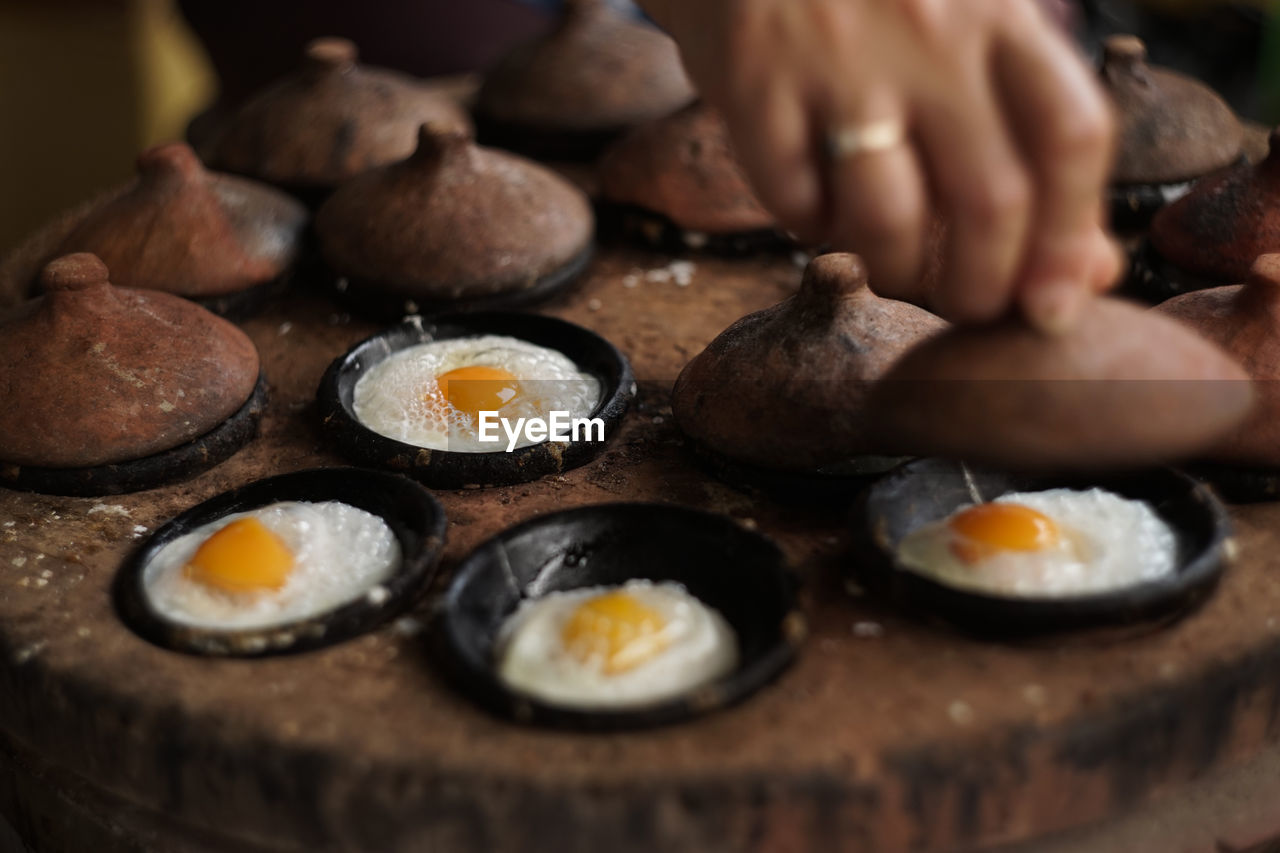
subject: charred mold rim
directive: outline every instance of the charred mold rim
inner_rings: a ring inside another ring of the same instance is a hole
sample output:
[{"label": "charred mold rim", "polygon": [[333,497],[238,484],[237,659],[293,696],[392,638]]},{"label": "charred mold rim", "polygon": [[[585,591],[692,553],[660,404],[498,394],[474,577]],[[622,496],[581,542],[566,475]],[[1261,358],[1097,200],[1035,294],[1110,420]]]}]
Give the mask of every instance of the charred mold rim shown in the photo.
[{"label": "charred mold rim", "polygon": [[[342,467],[311,469],[259,480],[221,494],[183,512],[158,529],[120,568],[113,582],[113,598],[117,614],[135,633],[158,646],[188,654],[228,657],[258,657],[316,649],[363,634],[406,610],[428,587],[443,549],[446,527],[445,512],[437,500],[423,487],[405,478],[382,472]],[[282,501],[339,501],[382,517],[399,541],[402,554],[401,565],[391,578],[379,585],[388,594],[378,602],[365,595],[322,614],[273,627],[221,630],[184,625],[171,621],[151,607],[143,582],[145,568],[163,546],[200,526],[230,514]]]},{"label": "charred mold rim", "polygon": [[1152,245],[1149,238],[1144,238],[1133,256],[1131,272],[1125,289],[1135,296],[1151,304],[1158,304],[1180,294],[1228,285],[1236,282],[1208,279],[1184,271],[1163,257]]},{"label": "charred mold rim", "polygon": [[205,434],[168,450],[126,462],[87,467],[58,468],[17,465],[0,461],[0,485],[17,490],[78,497],[86,497],[136,492],[191,478],[225,461],[250,442],[257,434],[262,415],[266,408],[268,388],[265,376],[261,372],[253,391],[243,405],[234,414]]},{"label": "charred mold rim", "polygon": [[240,291],[193,300],[202,307],[216,314],[233,321],[245,320],[257,313],[271,300],[285,293],[293,280],[295,269],[291,268],[275,278]]},{"label": "charred mold rim", "polygon": [[[432,627],[433,652],[462,692],[492,712],[519,723],[593,731],[638,729],[674,723],[742,701],[779,675],[793,661],[808,629],[796,602],[797,582],[778,547],[769,538],[744,528],[727,516],[673,505],[642,503],[618,503],[587,506],[540,516],[502,532],[481,545],[463,560],[437,611]],[[632,709],[583,710],[557,706],[516,692],[504,684],[495,671],[494,653],[498,631],[523,600],[556,591],[622,583],[636,578],[683,583],[691,593],[723,615],[737,634],[741,659],[733,672],[688,694]]]},{"label": "charred mold rim", "polygon": [[1128,498],[1145,500],[1174,531],[1178,541],[1178,568],[1172,576],[1112,591],[1057,598],[1016,598],[951,587],[900,566],[896,557],[897,544],[906,533],[972,502],[964,471],[958,461],[930,457],[902,465],[867,490],[851,518],[855,554],[848,564],[856,582],[919,613],[940,617],[973,633],[989,636],[1016,636],[1153,620],[1183,613],[1207,599],[1235,550],[1226,509],[1208,488],[1182,473],[1165,468],[1089,479],[1007,474],[979,468],[968,469],[979,494],[988,501],[1010,491],[1102,487]]},{"label": "charred mold rim", "polygon": [[724,455],[687,436],[684,444],[700,465],[718,479],[735,488],[760,493],[781,503],[800,505],[840,503],[846,505],[851,504],[861,492],[877,479],[911,458],[870,455],[857,456],[843,462],[807,471],[793,471],[767,468]]},{"label": "charred mold rim", "polygon": [[1254,466],[1207,461],[1199,461],[1185,465],[1184,470],[1193,477],[1212,486],[1217,494],[1227,502],[1237,504],[1275,501],[1280,499],[1280,467]]},{"label": "charred mold rim", "polygon": [[477,109],[472,115],[478,144],[512,151],[541,161],[592,162],[615,140],[633,126],[625,124],[577,129],[556,127],[543,124],[527,123],[494,118]]},{"label": "charred mold rim", "polygon": [[684,228],[665,215],[642,207],[599,199],[596,203],[596,216],[601,235],[605,238],[639,245],[670,253],[699,252],[730,257],[758,254],[794,251],[802,247],[779,229],[760,229],[748,231],[716,233]]},{"label": "charred mold rim", "polygon": [[[615,346],[589,330],[566,321],[539,315],[511,313],[480,313],[411,318],[362,342],[329,365],[316,394],[323,432],[343,455],[359,463],[404,473],[434,488],[455,489],[471,486],[506,485],[528,482],[584,465],[598,457],[618,430],[636,392],[636,383],[627,359]],[[395,352],[426,342],[474,337],[488,334],[509,336],[558,351],[601,382],[601,398],[588,417],[604,420],[605,441],[544,442],[508,452],[471,453],[426,449],[379,434],[358,421],[353,408],[354,387],[365,372]]]},{"label": "charred mold rim", "polygon": [[382,322],[393,322],[409,315],[469,311],[484,312],[522,308],[551,299],[577,281],[588,269],[595,254],[595,245],[592,239],[584,248],[558,268],[523,285],[500,292],[469,298],[434,300],[418,299],[388,288],[383,283],[341,274],[326,264],[323,269],[329,292],[345,307],[358,314]]},{"label": "charred mold rim", "polygon": [[1137,231],[1147,228],[1158,211],[1190,190],[1198,178],[1192,178],[1187,180],[1148,184],[1113,184],[1107,189],[1112,228],[1128,231]]}]

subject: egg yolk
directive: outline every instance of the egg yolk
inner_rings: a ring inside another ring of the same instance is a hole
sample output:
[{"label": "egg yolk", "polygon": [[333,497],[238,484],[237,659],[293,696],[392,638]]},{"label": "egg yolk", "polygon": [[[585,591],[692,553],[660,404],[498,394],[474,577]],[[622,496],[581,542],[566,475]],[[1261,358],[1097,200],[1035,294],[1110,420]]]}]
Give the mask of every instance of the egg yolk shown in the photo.
[{"label": "egg yolk", "polygon": [[599,660],[606,675],[615,675],[632,669],[651,659],[666,647],[665,621],[659,613],[624,592],[610,592],[592,598],[578,605],[562,629],[562,642],[567,651],[581,663]]},{"label": "egg yolk", "polygon": [[455,369],[437,376],[437,384],[442,394],[453,408],[468,415],[474,420],[478,420],[480,411],[498,411],[517,397],[520,392],[519,382],[513,374],[501,367],[469,366]]},{"label": "egg yolk", "polygon": [[1055,545],[1060,539],[1059,529],[1052,519],[1037,510],[1022,505],[1009,503],[987,503],[973,506],[955,515],[948,523],[948,527],[956,537],[951,544],[951,551],[964,562],[972,563],[1001,551],[1034,552]]},{"label": "egg yolk", "polygon": [[199,547],[184,570],[186,576],[199,583],[228,593],[240,593],[276,590],[284,585],[293,566],[294,556],[279,537],[254,518],[248,517],[233,521],[208,537]]}]

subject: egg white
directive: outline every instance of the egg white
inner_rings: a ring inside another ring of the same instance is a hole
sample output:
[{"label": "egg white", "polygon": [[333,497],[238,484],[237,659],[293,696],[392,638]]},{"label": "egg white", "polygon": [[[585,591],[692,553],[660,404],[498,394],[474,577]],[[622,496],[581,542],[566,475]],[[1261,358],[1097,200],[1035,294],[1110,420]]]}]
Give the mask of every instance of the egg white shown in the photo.
[{"label": "egg white", "polygon": [[664,617],[667,646],[652,658],[627,671],[612,675],[604,674],[600,661],[581,662],[564,648],[561,637],[564,626],[581,602],[617,587],[596,587],[557,592],[523,602],[501,629],[497,645],[497,669],[499,677],[512,689],[556,705],[582,709],[641,707],[687,693],[734,670],[739,656],[736,634],[721,614],[701,602],[678,583],[632,580],[621,589]]},{"label": "egg white", "polygon": [[[168,543],[148,562],[142,574],[147,599],[155,611],[172,622],[209,629],[240,629],[273,627],[320,615],[364,596],[376,603],[387,595],[381,584],[399,569],[402,557],[398,539],[383,518],[343,503],[279,502],[245,512],[230,514],[204,525]],[[294,556],[293,569],[281,589],[249,593],[230,593],[214,589],[185,576],[184,569],[204,540],[234,520],[252,516],[279,537]]]},{"label": "egg white", "polygon": [[955,536],[947,525],[965,506],[945,518],[922,526],[905,536],[896,551],[900,566],[951,586],[1015,597],[1063,597],[1114,590],[1164,577],[1177,570],[1177,543],[1175,533],[1145,502],[1128,499],[1099,488],[1083,491],[1061,489],[1001,495],[995,502],[1020,504],[1043,513],[1057,524],[1062,537],[1057,546],[1034,552],[1002,551],[971,564],[960,561],[949,548]]},{"label": "egg white", "polygon": [[[480,365],[505,369],[521,383],[523,393],[501,410],[501,415],[515,423],[515,418],[548,418],[551,411],[568,412],[570,418],[588,417],[600,400],[600,382],[560,352],[511,337],[488,335],[428,342],[397,351],[369,369],[355,384],[352,406],[358,421],[381,435],[419,447],[459,452],[499,452],[507,449],[505,434],[499,444],[480,442],[470,416],[451,408],[438,386],[437,377],[455,369]],[[515,446],[522,447],[537,443],[523,435]]]}]

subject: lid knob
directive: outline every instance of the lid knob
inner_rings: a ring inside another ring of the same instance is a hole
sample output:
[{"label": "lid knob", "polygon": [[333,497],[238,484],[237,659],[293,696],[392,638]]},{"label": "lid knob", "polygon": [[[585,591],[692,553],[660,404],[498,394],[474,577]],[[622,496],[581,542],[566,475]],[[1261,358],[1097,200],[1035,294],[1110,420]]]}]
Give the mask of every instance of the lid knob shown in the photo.
[{"label": "lid knob", "polygon": [[805,271],[801,289],[814,293],[838,295],[855,291],[866,286],[868,278],[865,264],[858,255],[849,253],[828,253],[816,257],[810,262]]},{"label": "lid knob", "polygon": [[1263,254],[1257,258],[1250,269],[1247,284],[1251,287],[1262,286],[1273,290],[1280,287],[1280,253]]},{"label": "lid knob", "polygon": [[1108,65],[1118,65],[1131,66],[1141,63],[1145,63],[1147,59],[1147,49],[1144,42],[1136,36],[1124,34],[1109,36],[1104,43],[1104,63]]},{"label": "lid knob", "polygon": [[182,142],[161,143],[148,149],[138,156],[137,163],[138,172],[144,175],[173,175],[189,178],[201,173],[203,167],[198,157],[190,146]]},{"label": "lid knob", "polygon": [[578,19],[590,14],[599,12],[607,8],[607,4],[601,0],[564,0],[564,15],[566,19]]},{"label": "lid knob", "polygon": [[344,72],[354,67],[358,57],[357,46],[350,40],[337,37],[322,37],[312,41],[304,48],[304,64],[309,68],[319,71],[329,72],[333,71]]},{"label": "lid knob", "polygon": [[82,291],[98,286],[105,286],[109,284],[107,267],[95,254],[85,252],[66,255],[49,262],[43,269],[40,275],[40,282],[43,289],[48,292],[61,292]]},{"label": "lid knob", "polygon": [[813,318],[824,318],[823,323],[836,316],[843,310],[844,299],[854,294],[865,291],[868,281],[867,271],[864,263],[858,255],[849,253],[828,253],[814,258],[806,267],[800,289],[796,297],[796,307],[804,314]]},{"label": "lid knob", "polygon": [[419,126],[418,145],[411,159],[422,162],[435,162],[458,152],[464,151],[472,144],[473,136],[469,129],[447,124],[427,122]]}]

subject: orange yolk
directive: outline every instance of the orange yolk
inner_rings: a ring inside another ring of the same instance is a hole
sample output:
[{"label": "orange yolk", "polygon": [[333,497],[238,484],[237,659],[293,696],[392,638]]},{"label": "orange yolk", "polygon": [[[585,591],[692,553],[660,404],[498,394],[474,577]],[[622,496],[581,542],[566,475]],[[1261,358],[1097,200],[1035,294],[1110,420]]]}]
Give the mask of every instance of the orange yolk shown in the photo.
[{"label": "orange yolk", "polygon": [[505,369],[485,366],[471,366],[454,369],[437,377],[437,383],[441,392],[453,408],[470,416],[473,421],[478,421],[480,411],[499,411],[519,395],[521,386],[515,376]]},{"label": "orange yolk", "polygon": [[951,544],[951,551],[964,562],[972,563],[1001,551],[1033,552],[1054,545],[1060,540],[1060,533],[1056,524],[1044,514],[1025,506],[1008,503],[988,503],[977,505],[960,512],[948,522],[948,527],[956,537]]},{"label": "orange yolk", "polygon": [[665,622],[660,614],[624,592],[611,592],[594,597],[579,605],[567,621],[562,631],[562,642],[567,651],[583,664],[599,659],[606,675],[617,675],[646,662],[664,649],[668,643],[664,635]]},{"label": "orange yolk", "polygon": [[248,517],[233,521],[216,532],[203,542],[184,569],[185,575],[195,581],[224,592],[240,593],[276,590],[284,585],[293,566],[294,556],[279,537],[254,518]]}]

